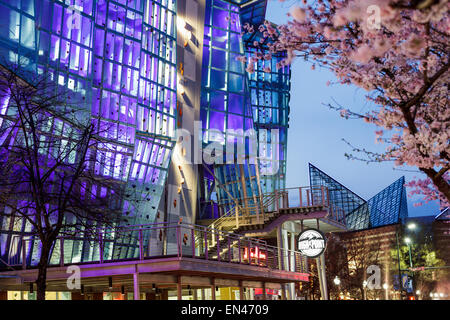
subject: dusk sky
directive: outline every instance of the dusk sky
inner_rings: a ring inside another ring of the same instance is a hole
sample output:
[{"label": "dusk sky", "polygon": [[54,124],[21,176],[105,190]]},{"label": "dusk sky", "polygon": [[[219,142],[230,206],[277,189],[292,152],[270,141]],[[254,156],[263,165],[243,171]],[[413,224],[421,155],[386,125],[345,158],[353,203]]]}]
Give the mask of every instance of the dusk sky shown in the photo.
[{"label": "dusk sky", "polygon": [[[347,159],[344,154],[352,152],[351,148],[341,139],[345,139],[357,147],[362,147],[372,151],[383,151],[386,146],[375,142],[375,127],[360,120],[347,120],[340,117],[339,113],[323,105],[335,101],[355,112],[364,112],[370,109],[365,96],[366,92],[354,86],[335,84],[327,86],[327,81],[335,82],[336,77],[326,69],[311,70],[311,63],[305,62],[299,58],[294,63],[292,67],[290,113],[290,127],[288,132],[287,187],[305,186],[309,184],[308,167],[308,161],[337,180],[351,190],[367,200],[399,178],[404,175],[407,182],[417,177],[422,178],[426,177],[414,168],[403,168],[409,171],[394,170],[394,163],[369,163]],[[269,0],[267,9],[266,18],[274,23],[282,24],[289,18],[285,15],[296,1],[290,0],[283,2],[276,0]],[[419,207],[414,207],[413,203],[418,201],[421,197],[408,197],[408,204],[409,216],[434,215],[438,214],[439,207],[436,201]]]}]

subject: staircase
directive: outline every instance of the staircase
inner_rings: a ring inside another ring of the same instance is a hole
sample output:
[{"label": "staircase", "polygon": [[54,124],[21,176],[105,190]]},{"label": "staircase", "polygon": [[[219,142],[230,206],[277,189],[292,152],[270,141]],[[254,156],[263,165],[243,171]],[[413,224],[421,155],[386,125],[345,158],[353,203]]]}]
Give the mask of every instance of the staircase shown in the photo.
[{"label": "staircase", "polygon": [[236,200],[232,208],[209,225],[210,228],[238,233],[247,230],[256,230],[261,229],[269,224],[281,216],[292,214],[306,214],[321,211],[326,211],[330,214],[326,217],[338,223],[345,225],[344,215],[342,210],[333,206],[329,201],[328,191],[326,187],[321,186],[319,187],[303,187],[283,189],[260,196],[260,204],[246,207],[242,205],[246,199],[242,199]]},{"label": "staircase", "polygon": [[[223,232],[230,232],[236,234],[244,235],[249,232],[256,233],[259,231],[262,233],[267,233],[271,231],[280,223],[291,218],[304,217],[314,213],[326,211],[327,215],[323,219],[338,225],[345,227],[345,218],[344,211],[332,205],[329,201],[329,196],[327,188],[322,186],[316,187],[302,187],[279,190],[261,196],[259,205],[248,206],[246,207],[241,204],[248,203],[243,199],[236,200],[233,206],[223,215],[208,226],[213,230],[217,230],[217,234],[211,236],[208,242],[208,250],[215,253],[215,257],[225,255],[229,249],[237,244],[235,243],[228,243],[229,236],[225,239],[219,235]],[[263,246],[265,241],[261,240]],[[219,253],[216,252],[219,246]]]}]

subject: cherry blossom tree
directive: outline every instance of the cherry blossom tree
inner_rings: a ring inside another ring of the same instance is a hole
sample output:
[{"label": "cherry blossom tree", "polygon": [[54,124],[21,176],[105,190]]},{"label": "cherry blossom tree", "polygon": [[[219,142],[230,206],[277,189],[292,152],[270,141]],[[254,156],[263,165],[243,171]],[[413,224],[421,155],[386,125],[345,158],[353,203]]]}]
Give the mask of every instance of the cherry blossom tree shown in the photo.
[{"label": "cherry blossom tree", "polygon": [[[328,105],[346,118],[358,118],[375,125],[377,140],[386,144],[386,149],[381,154],[354,147],[353,152],[362,154],[365,161],[393,161],[396,166],[414,166],[428,178],[407,183],[414,190],[409,194],[422,193],[425,201],[440,199],[442,206],[448,206],[450,198],[450,140],[449,75],[449,49],[450,19],[448,13],[450,5],[447,0],[326,0],[304,1],[291,7],[288,23],[276,27],[267,21],[261,26],[243,25],[243,32],[260,32],[264,40],[254,44],[262,49],[248,60],[247,71],[251,72],[258,61],[270,58],[270,54],[264,53],[263,47],[268,48],[271,54],[282,51],[288,52],[286,58],[278,64],[278,68],[291,64],[296,57],[301,57],[312,63],[312,68],[319,66],[326,67],[334,73],[338,83],[355,85],[367,91],[367,98],[375,107],[362,115],[340,105]],[[361,159],[353,154],[348,154],[348,158]]]}]

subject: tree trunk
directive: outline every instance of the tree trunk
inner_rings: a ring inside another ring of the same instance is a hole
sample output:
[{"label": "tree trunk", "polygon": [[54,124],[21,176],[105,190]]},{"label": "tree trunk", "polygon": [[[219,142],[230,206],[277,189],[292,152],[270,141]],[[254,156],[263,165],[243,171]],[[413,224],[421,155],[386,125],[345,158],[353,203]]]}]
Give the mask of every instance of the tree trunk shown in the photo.
[{"label": "tree trunk", "polygon": [[42,243],[41,255],[40,260],[38,264],[38,276],[36,281],[37,291],[37,300],[45,300],[47,270],[49,258],[50,254],[51,244],[46,244]]}]

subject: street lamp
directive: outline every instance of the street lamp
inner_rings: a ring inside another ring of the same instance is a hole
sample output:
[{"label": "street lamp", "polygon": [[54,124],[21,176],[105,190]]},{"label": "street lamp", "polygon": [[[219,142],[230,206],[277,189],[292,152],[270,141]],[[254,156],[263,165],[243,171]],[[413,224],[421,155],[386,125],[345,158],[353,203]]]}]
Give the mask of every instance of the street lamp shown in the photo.
[{"label": "street lamp", "polygon": [[333,281],[334,281],[335,285],[338,286],[338,297],[340,294],[340,286],[341,280],[337,277],[339,276],[336,276]]},{"label": "street lamp", "polygon": [[411,230],[415,230],[416,228],[416,224],[414,223],[409,223],[407,226],[408,229]]},{"label": "street lamp", "polygon": [[408,245],[409,253],[410,264],[410,268],[412,268],[412,263],[411,248],[412,241],[411,238],[407,237],[404,240],[407,245]]},{"label": "street lamp", "polygon": [[385,299],[388,300],[388,284],[386,283],[383,284],[383,288],[385,291]]},{"label": "street lamp", "polygon": [[368,299],[366,297],[366,288],[368,283],[367,280],[364,280],[363,283],[363,288],[364,296],[363,300],[364,300]]}]

